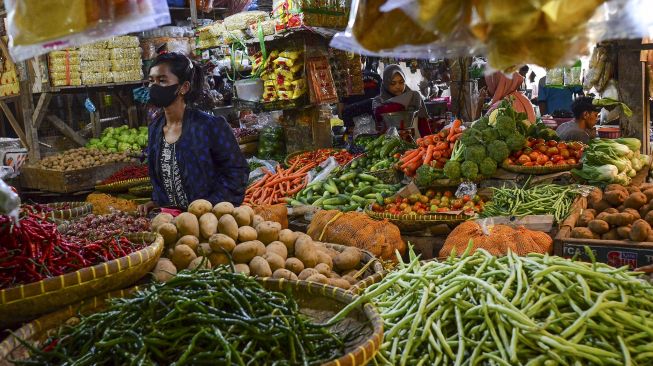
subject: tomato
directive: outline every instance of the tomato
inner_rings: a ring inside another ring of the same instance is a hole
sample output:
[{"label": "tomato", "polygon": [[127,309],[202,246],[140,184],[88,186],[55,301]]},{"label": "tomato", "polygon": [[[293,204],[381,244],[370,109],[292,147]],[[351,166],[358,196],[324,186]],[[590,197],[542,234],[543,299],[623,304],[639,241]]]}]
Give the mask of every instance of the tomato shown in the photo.
[{"label": "tomato", "polygon": [[574,142],[570,142],[568,143],[568,147],[573,150],[579,150],[583,148],[583,144],[579,142],[575,141]]},{"label": "tomato", "polygon": [[541,155],[537,160],[537,164],[539,165],[543,165],[547,162],[549,162],[549,160],[548,156],[544,155]]},{"label": "tomato", "polygon": [[577,164],[577,160],[572,158],[566,160],[567,164],[572,165],[573,165]]},{"label": "tomato", "polygon": [[535,166],[535,163],[533,162],[526,162],[528,163],[524,163],[523,166]]},{"label": "tomato", "polygon": [[438,207],[437,205],[431,205],[430,207],[430,211],[434,212],[437,211]]},{"label": "tomato", "polygon": [[568,147],[567,143],[561,142],[557,144],[558,149],[567,149]]},{"label": "tomato", "polygon": [[424,209],[419,209],[418,211],[417,209],[417,214],[421,215],[425,215],[426,214],[426,210]]},{"label": "tomato", "polygon": [[525,163],[529,163],[531,160],[528,155],[521,155],[517,162],[520,165],[524,165]]},{"label": "tomato", "polygon": [[372,210],[376,212],[382,212],[383,210],[383,209],[379,204],[375,203],[372,206]]},{"label": "tomato", "polygon": [[541,145],[537,150],[542,153],[546,154],[548,150],[548,147],[545,145]]},{"label": "tomato", "polygon": [[445,192],[444,193],[444,197],[450,198],[453,197],[453,193],[451,191],[447,191]]},{"label": "tomato", "polygon": [[547,143],[548,146],[551,147],[557,146],[558,142],[554,140],[549,140]]},{"label": "tomato", "polygon": [[562,159],[558,161],[554,164],[557,165],[567,165],[567,164],[566,160]]},{"label": "tomato", "polygon": [[396,153],[392,156],[394,157],[392,158],[399,159],[401,158],[401,154],[400,153]]},{"label": "tomato", "polygon": [[440,207],[442,208],[438,208],[437,211],[438,212],[447,212],[451,210],[447,207]]},{"label": "tomato", "polygon": [[547,167],[554,166],[554,163],[551,161],[549,161],[545,163],[544,166]]},{"label": "tomato", "polygon": [[408,214],[412,213],[412,208],[410,207],[406,207],[403,211],[404,214]]},{"label": "tomato", "polygon": [[561,155],[555,155],[551,157],[551,161],[554,163],[555,163],[561,160],[565,160],[564,159]]},{"label": "tomato", "polygon": [[576,159],[580,160],[582,158],[583,152],[582,150],[577,150],[579,151],[575,151],[574,155]]},{"label": "tomato", "polygon": [[523,153],[523,151],[521,150],[519,151],[518,151],[512,154],[514,155],[511,155],[515,158],[519,158]]},{"label": "tomato", "polygon": [[532,148],[535,144],[535,140],[531,138],[529,138],[527,142],[527,147]]},{"label": "tomato", "polygon": [[549,147],[546,153],[549,156],[551,156],[559,154],[559,149],[556,147]]},{"label": "tomato", "polygon": [[435,197],[435,191],[433,189],[429,189],[428,191],[427,189],[426,196],[430,199],[431,199]]},{"label": "tomato", "polygon": [[424,203],[424,204],[428,202],[429,201],[429,197],[428,197],[424,195],[420,195],[419,200],[419,202]]},{"label": "tomato", "polygon": [[463,198],[463,202],[467,203],[468,201],[469,203],[472,198],[468,195],[464,195]]},{"label": "tomato", "polygon": [[531,161],[536,161],[541,154],[540,152],[534,151],[533,153],[529,154],[529,157]]},{"label": "tomato", "polygon": [[570,151],[566,149],[562,149],[560,150],[560,154],[564,159],[568,159],[571,155]]},{"label": "tomato", "polygon": [[399,208],[402,210],[404,210],[410,206],[405,202],[404,202],[400,204]]},{"label": "tomato", "polygon": [[523,154],[529,154],[534,151],[532,148],[528,147],[529,148],[524,148],[523,150]]},{"label": "tomato", "polygon": [[461,199],[457,199],[452,202],[452,208],[457,210],[458,209],[462,208],[463,206],[464,205],[462,200]]},{"label": "tomato", "polygon": [[514,163],[513,159],[509,158],[506,158],[503,162],[503,164],[508,165],[514,165]]},{"label": "tomato", "polygon": [[536,144],[544,144],[547,142],[543,139],[540,138],[536,139]]}]

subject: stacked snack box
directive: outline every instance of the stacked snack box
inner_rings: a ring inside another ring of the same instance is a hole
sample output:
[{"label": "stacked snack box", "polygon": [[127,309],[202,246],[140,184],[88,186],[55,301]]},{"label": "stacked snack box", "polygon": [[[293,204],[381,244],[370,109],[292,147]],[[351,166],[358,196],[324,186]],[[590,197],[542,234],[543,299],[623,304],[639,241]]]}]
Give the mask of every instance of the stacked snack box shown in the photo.
[{"label": "stacked snack box", "polygon": [[77,49],[68,49],[64,50],[50,52],[48,56],[49,66],[49,72],[52,86],[77,86],[82,85],[80,51]]},{"label": "stacked snack box", "polygon": [[307,90],[304,72],[304,65],[303,52],[299,50],[273,50],[269,55],[267,60],[263,60],[262,54],[255,55],[254,66],[254,70],[262,69],[260,76],[264,83],[264,87],[263,102],[271,102],[279,100],[289,100],[296,99],[305,94]]}]

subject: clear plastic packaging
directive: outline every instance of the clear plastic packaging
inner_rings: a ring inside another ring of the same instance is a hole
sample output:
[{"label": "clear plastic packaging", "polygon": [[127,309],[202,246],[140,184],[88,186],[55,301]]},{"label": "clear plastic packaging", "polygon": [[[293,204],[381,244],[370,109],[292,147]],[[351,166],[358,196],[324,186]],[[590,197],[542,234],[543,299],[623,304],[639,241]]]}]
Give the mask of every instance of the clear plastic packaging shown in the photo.
[{"label": "clear plastic packaging", "polygon": [[246,11],[231,15],[224,19],[224,25],[228,31],[240,30],[244,30],[248,28],[252,24],[269,19],[269,13],[262,11]]},{"label": "clear plastic packaging", "polygon": [[309,181],[308,186],[326,180],[327,178],[335,169],[340,167],[340,166],[333,156],[328,158],[328,159],[319,164],[318,168],[315,168],[308,173],[308,179]]},{"label": "clear plastic packaging", "polygon": [[331,43],[332,47],[375,56],[406,58],[430,58],[487,55],[490,68],[506,71],[513,70],[520,65],[531,63],[549,68],[574,62],[594,44],[604,40],[630,38],[641,38],[649,35],[653,20],[650,16],[653,4],[650,0],[600,0],[568,1],[552,0],[530,1],[499,0],[485,1],[384,0],[353,0],[349,23],[345,32],[337,34]]},{"label": "clear plastic packaging", "polygon": [[355,138],[359,135],[366,134],[376,134],[377,132],[376,123],[373,117],[369,114],[365,114],[353,118],[354,123],[354,127],[353,138]]},{"label": "clear plastic packaging", "polygon": [[78,46],[125,34],[143,31],[170,23],[170,15],[166,0],[99,0],[95,1],[85,0],[4,0],[7,13],[7,31],[11,39],[9,47],[12,58],[17,62],[25,60],[54,50]]},{"label": "clear plastic packaging", "polygon": [[[14,171],[9,167],[4,167],[0,172],[0,214],[4,215],[8,215],[14,219],[14,221],[18,221],[18,217],[20,206],[20,199],[18,195],[10,186],[5,183],[3,179]],[[3,169],[8,168],[10,169]]]}]

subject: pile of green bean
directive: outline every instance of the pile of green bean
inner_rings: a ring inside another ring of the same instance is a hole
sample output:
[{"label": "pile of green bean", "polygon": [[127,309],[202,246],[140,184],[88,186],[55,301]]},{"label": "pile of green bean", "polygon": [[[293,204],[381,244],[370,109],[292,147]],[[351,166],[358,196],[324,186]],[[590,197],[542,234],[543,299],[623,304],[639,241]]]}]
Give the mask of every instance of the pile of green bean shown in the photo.
[{"label": "pile of green bean", "polygon": [[573,203],[582,189],[577,186],[566,186],[551,184],[539,185],[528,188],[493,188],[493,194],[490,202],[486,204],[480,217],[492,217],[496,216],[515,217],[521,217],[529,215],[553,215],[555,222],[562,222],[569,214]]},{"label": "pile of green bean", "polygon": [[607,265],[578,262],[553,256],[541,255],[519,257],[511,253],[504,257],[495,257],[481,249],[470,255],[466,253],[460,258],[453,257],[443,262],[434,261],[422,263],[411,253],[411,263],[401,265],[381,281],[369,287],[360,298],[334,317],[335,321],[363,302],[371,300],[376,304],[384,320],[385,338],[375,362],[381,365],[643,365],[648,365],[653,358],[653,285],[636,278],[626,267],[617,269]]},{"label": "pile of green bean", "polygon": [[254,279],[222,269],[182,271],[167,283],[154,285],[128,298],[114,299],[106,310],[82,318],[78,325],[64,326],[39,349],[31,349],[31,359],[16,363],[48,365],[168,365],[318,365],[326,361],[338,358],[344,354],[344,340],[321,325],[314,324],[299,312],[298,306],[291,296],[265,289]]}]

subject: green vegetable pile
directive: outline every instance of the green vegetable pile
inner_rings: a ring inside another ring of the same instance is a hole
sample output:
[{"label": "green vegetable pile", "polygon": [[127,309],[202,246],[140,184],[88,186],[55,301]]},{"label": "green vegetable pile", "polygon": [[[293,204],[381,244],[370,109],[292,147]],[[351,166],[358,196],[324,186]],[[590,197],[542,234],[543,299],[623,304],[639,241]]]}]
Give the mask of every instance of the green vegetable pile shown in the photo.
[{"label": "green vegetable pile", "polygon": [[496,216],[513,217],[521,217],[529,215],[553,215],[555,222],[561,223],[569,214],[572,206],[579,193],[583,192],[584,189],[579,186],[565,186],[552,184],[542,185],[538,185],[528,188],[528,182],[521,188],[511,188],[507,187],[499,188],[493,188],[492,200],[485,205],[480,217],[492,217]]},{"label": "green vegetable pile", "polygon": [[384,198],[392,196],[401,188],[400,184],[393,185],[385,184],[377,177],[364,173],[357,169],[356,160],[347,168],[333,173],[324,181],[311,183],[301,191],[297,195],[290,203],[292,205],[311,205],[329,210],[352,211],[365,208],[367,206],[374,203],[383,204]]},{"label": "green vegetable pile", "polygon": [[528,127],[527,136],[538,139],[543,139],[547,141],[552,140],[559,141],[559,138],[555,131],[539,120],[538,122]]},{"label": "green vegetable pile", "polygon": [[482,249],[470,254],[471,245],[459,259],[453,256],[442,262],[432,261],[423,263],[411,252],[410,263],[401,263],[381,281],[367,288],[361,297],[331,320],[341,319],[349,311],[369,300],[376,304],[384,320],[385,337],[376,361],[383,365],[649,365],[653,352],[653,285],[640,280],[625,267],[617,269],[601,263],[584,263],[547,255],[518,256],[512,253],[498,259]]},{"label": "green vegetable pile", "polygon": [[269,159],[279,161],[283,161],[286,154],[286,148],[283,127],[277,126],[269,126],[262,129],[259,135],[258,153],[257,156],[261,159]]},{"label": "green vegetable pile", "polygon": [[20,364],[135,365],[171,364],[178,365],[317,365],[344,355],[344,340],[324,327],[313,323],[299,311],[298,306],[290,295],[266,290],[256,280],[241,274],[229,273],[224,266],[213,270],[182,271],[167,283],[153,285],[129,298],[114,298],[106,310],[81,318],[79,324],[62,327],[56,335],[45,341],[43,350],[31,349],[31,359]]},{"label": "green vegetable pile", "polygon": [[410,147],[398,137],[389,137],[382,135],[372,140],[364,140],[365,154],[363,157],[356,159],[358,166],[354,168],[367,172],[373,172],[392,168],[399,160],[394,154],[402,153]]},{"label": "green vegetable pile", "polygon": [[629,185],[632,178],[636,176],[637,172],[641,170],[650,164],[650,159],[648,155],[640,154],[641,140],[634,138],[621,138],[617,139],[595,139],[590,141],[589,145],[583,152],[583,157],[580,159],[583,164],[582,169],[573,169],[571,173],[593,185],[605,185],[613,183],[624,185]]},{"label": "green vegetable pile", "polygon": [[90,139],[86,147],[99,149],[110,152],[121,152],[129,150],[135,151],[139,151],[146,147],[148,142],[148,128],[144,127],[134,128],[130,129],[126,124],[117,128],[109,127],[103,131],[100,138],[94,138]]},{"label": "green vegetable pile", "polygon": [[450,179],[458,179],[475,180],[482,177],[491,177],[511,152],[520,151],[526,144],[525,134],[528,128],[524,121],[527,115],[515,112],[510,103],[504,100],[499,107],[491,113],[489,117],[482,117],[473,124],[471,128],[465,130],[460,140],[462,144],[458,153],[454,151],[449,162],[444,166],[444,175]]}]

